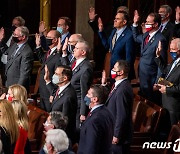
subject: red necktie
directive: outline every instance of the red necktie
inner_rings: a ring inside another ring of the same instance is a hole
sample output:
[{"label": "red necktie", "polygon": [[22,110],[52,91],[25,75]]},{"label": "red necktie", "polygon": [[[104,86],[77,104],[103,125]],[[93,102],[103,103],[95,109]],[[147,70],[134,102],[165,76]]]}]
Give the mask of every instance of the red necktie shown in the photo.
[{"label": "red necktie", "polygon": [[58,88],[56,92],[55,99],[57,97],[60,90],[60,88]]},{"label": "red necktie", "polygon": [[76,59],[72,64],[71,68],[73,69],[76,65]]},{"label": "red necktie", "polygon": [[46,55],[46,61],[47,59],[50,55],[51,51],[51,49],[49,49]]},{"label": "red necktie", "polygon": [[149,41],[150,35],[148,35],[145,40],[144,42],[144,46],[145,44],[146,46]]},{"label": "red necktie", "polygon": [[109,95],[113,92],[115,85],[116,84],[113,84],[110,92]]}]

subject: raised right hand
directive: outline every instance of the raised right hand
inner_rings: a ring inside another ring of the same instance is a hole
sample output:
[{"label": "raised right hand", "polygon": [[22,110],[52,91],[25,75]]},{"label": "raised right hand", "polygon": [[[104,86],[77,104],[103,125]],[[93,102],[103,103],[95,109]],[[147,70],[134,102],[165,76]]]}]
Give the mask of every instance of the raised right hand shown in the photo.
[{"label": "raised right hand", "polygon": [[133,20],[134,24],[138,24],[139,20],[139,18],[140,18],[137,10],[135,10],[134,13],[134,19]]},{"label": "raised right hand", "polygon": [[100,32],[104,31],[103,30],[103,23],[100,17],[98,19],[98,27]]},{"label": "raised right hand", "polygon": [[43,21],[42,20],[39,24],[39,33],[42,34],[46,31],[45,22]]},{"label": "raised right hand", "polygon": [[0,40],[1,42],[4,37],[4,29],[3,26],[0,30]]},{"label": "raised right hand", "polygon": [[94,21],[96,16],[98,15],[96,14],[95,13],[95,8],[91,7],[90,7],[89,12],[89,20]]},{"label": "raised right hand", "polygon": [[156,50],[156,56],[159,57],[162,49],[162,46],[161,41],[159,41],[158,46]]}]

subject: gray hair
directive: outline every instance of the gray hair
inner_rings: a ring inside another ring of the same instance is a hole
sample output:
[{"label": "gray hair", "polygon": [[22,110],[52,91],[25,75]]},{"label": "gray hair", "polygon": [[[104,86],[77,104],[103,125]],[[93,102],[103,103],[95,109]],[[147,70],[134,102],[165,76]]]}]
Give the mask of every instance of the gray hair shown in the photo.
[{"label": "gray hair", "polygon": [[29,32],[28,28],[24,26],[21,26],[16,28],[20,31],[21,36],[29,37],[27,36],[29,36]]},{"label": "gray hair", "polygon": [[176,43],[177,45],[178,50],[180,50],[180,38],[176,38],[172,40],[171,43]]},{"label": "gray hair", "polygon": [[49,113],[49,114],[51,118],[50,117],[50,122],[54,125],[56,129],[61,129],[65,130],[68,122],[68,118],[65,116],[63,116],[62,112],[58,111],[53,111]]},{"label": "gray hair", "polygon": [[19,26],[24,26],[25,24],[25,20],[20,16],[16,16],[18,17],[13,18],[19,21]]},{"label": "gray hair", "polygon": [[86,51],[86,55],[88,55],[90,53],[90,49],[89,44],[87,41],[79,41],[78,43],[79,43],[83,44],[82,50]]},{"label": "gray hair", "polygon": [[62,152],[68,149],[69,145],[69,140],[66,134],[63,130],[59,129],[50,129],[52,130],[48,130],[46,134],[46,143],[50,143],[54,148],[55,151],[58,152]]},{"label": "gray hair", "polygon": [[161,5],[160,8],[165,8],[166,9],[166,13],[169,13],[170,16],[172,13],[172,8],[168,5]]}]

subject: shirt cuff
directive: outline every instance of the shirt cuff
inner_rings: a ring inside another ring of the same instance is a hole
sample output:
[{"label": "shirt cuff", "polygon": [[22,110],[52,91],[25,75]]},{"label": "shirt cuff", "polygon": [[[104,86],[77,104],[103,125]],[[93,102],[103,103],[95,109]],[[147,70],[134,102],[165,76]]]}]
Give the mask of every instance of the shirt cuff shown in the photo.
[{"label": "shirt cuff", "polygon": [[47,85],[52,82],[50,81],[45,84]]},{"label": "shirt cuff", "polygon": [[180,22],[179,21],[175,21],[175,24],[179,24]]},{"label": "shirt cuff", "polygon": [[138,24],[133,23],[133,27],[138,27]]},{"label": "shirt cuff", "polygon": [[62,57],[67,57],[67,54],[64,54],[63,52]]}]

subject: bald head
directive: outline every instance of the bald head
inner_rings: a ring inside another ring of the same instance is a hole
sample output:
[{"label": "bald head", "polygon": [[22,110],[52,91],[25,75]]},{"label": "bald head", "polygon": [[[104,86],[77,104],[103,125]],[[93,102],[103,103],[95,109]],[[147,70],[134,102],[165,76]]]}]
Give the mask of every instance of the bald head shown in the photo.
[{"label": "bald head", "polygon": [[72,34],[69,39],[68,44],[76,46],[75,45],[78,43],[76,42],[84,41],[84,39],[81,34]]}]

